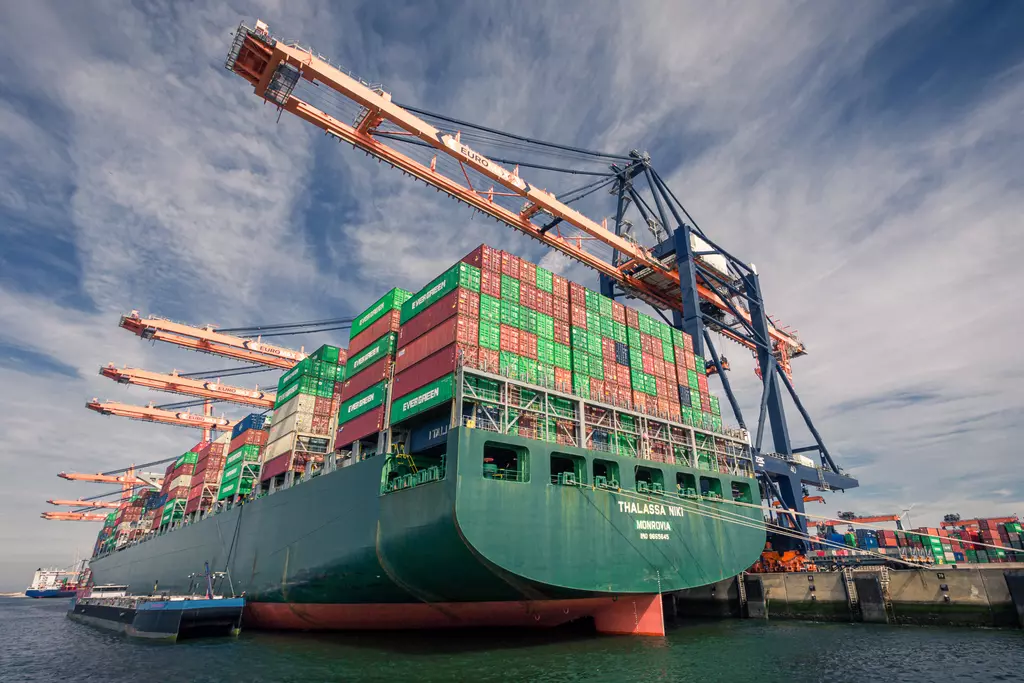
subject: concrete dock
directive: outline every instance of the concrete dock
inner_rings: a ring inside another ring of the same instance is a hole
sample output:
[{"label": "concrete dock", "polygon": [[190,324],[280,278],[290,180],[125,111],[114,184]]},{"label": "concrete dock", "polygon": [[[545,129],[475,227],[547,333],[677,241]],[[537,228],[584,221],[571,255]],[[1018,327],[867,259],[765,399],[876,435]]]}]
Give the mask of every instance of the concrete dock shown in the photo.
[{"label": "concrete dock", "polygon": [[679,617],[723,617],[833,621],[856,621],[880,623],[1007,627],[1024,627],[1024,563],[950,568],[946,567],[900,570],[873,568],[831,572],[767,573],[746,574],[702,587],[678,592],[666,597],[667,614]]}]

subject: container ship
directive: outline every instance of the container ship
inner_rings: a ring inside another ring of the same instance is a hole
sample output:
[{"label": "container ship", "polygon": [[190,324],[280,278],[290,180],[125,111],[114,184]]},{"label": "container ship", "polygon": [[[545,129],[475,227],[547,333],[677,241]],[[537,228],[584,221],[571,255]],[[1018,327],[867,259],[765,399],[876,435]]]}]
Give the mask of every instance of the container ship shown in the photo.
[{"label": "container ship", "polygon": [[140,595],[153,589],[184,593],[204,563],[224,575],[216,591],[246,597],[245,627],[284,629],[370,629],[490,626],[554,626],[588,617],[601,633],[663,634],[660,594],[715,582],[748,569],[759,557],[767,539],[747,432],[723,425],[718,399],[709,393],[704,359],[694,355],[692,339],[677,329],[516,256],[482,245],[415,293],[394,288],[353,319],[348,349],[325,345],[280,376],[273,411],[248,416],[216,439],[202,442],[167,467],[160,491],[148,491],[105,519],[90,566],[96,583],[124,585]]}]

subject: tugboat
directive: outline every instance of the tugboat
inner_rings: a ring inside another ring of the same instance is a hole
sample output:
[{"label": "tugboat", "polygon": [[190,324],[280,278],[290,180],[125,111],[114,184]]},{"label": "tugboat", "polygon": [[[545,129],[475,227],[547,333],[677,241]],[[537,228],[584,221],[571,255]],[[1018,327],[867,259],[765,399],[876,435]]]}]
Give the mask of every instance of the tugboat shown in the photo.
[{"label": "tugboat", "polygon": [[[222,572],[211,572],[207,563],[201,577],[205,578],[205,594],[176,595],[158,594],[154,585],[154,594],[143,596],[129,595],[127,585],[87,585],[72,599],[67,615],[72,620],[123,633],[131,637],[175,642],[179,639],[209,636],[235,636],[240,633],[242,614],[245,603],[244,597],[214,595],[213,580],[222,576]],[[195,584],[196,575],[192,575],[191,584]]]}]

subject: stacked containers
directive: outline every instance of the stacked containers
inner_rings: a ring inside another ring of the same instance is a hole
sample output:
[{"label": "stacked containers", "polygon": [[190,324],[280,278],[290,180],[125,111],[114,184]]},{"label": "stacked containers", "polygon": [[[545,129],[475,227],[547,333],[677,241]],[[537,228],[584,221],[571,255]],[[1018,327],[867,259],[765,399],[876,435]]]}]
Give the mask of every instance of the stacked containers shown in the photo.
[{"label": "stacked containers", "polygon": [[337,410],[343,385],[345,352],[337,347],[325,345],[284,373],[279,381],[274,413],[266,447],[262,456],[263,462],[260,479],[265,481],[289,471],[302,471],[310,461],[317,462],[322,461],[323,455],[332,449]]},{"label": "stacked containers", "polygon": [[260,465],[263,450],[268,441],[269,420],[264,413],[252,413],[236,423],[232,431],[220,487],[218,491],[218,500],[225,500],[250,493],[259,475]]},{"label": "stacked containers", "polygon": [[[454,395],[454,375],[460,356],[471,367],[479,364],[481,297],[481,268],[460,260],[404,303],[401,310],[397,352],[395,359],[395,375],[392,387],[390,424],[395,425],[437,406],[451,401]],[[479,258],[493,261],[495,251],[488,248],[475,251]]]},{"label": "stacked containers", "polygon": [[387,384],[391,377],[399,327],[401,307],[413,294],[395,287],[357,316],[352,327],[348,362],[345,369],[346,379],[341,395],[341,404],[338,409],[338,427],[335,448],[345,447],[358,440],[379,432],[384,426]]},{"label": "stacked containers", "polygon": [[167,467],[165,474],[161,494],[165,498],[160,516],[160,526],[164,526],[180,519],[184,516],[184,511],[190,491],[192,478],[198,458],[198,452],[208,446],[210,442],[200,442],[189,451],[183,454]]},{"label": "stacked containers", "polygon": [[231,432],[225,432],[212,442],[208,443],[197,452],[197,459],[185,508],[185,515],[198,511],[209,510],[216,499],[231,437]]}]

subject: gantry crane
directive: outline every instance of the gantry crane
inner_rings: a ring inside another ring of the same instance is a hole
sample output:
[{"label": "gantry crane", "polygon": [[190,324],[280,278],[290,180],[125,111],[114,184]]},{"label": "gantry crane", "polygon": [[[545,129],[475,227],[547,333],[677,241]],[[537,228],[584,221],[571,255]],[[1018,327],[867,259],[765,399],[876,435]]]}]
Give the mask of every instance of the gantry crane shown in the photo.
[{"label": "gantry crane", "polygon": [[73,512],[42,512],[40,515],[42,519],[54,521],[77,521],[102,522],[106,520],[106,514]]},{"label": "gantry crane", "polygon": [[958,515],[954,515],[955,519],[945,519],[940,524],[942,528],[956,528],[960,527],[976,529],[980,528],[983,522],[989,522],[999,524],[1019,522],[1019,518],[1015,515],[1002,517],[984,518],[980,518],[961,520]]},{"label": "gantry crane", "polygon": [[[273,38],[266,23],[258,20],[254,28],[240,24],[224,66],[253,85],[256,95],[322,130],[330,137],[365,152],[465,204],[598,271],[603,295],[641,298],[693,339],[694,354],[704,358],[708,350],[740,428],[747,427],[709,332],[715,332],[753,352],[756,371],[763,387],[752,451],[767,496],[777,498],[787,510],[803,513],[803,486],[810,485],[826,490],[855,488],[859,483],[836,465],[792,385],[790,360],[807,353],[799,337],[767,315],[756,267],[737,258],[710,238],[696,223],[651,164],[647,153],[607,154],[517,136],[398,103],[379,85],[366,83],[333,66],[310,49]],[[481,140],[500,138],[608,164],[603,172],[563,168],[485,155],[469,146],[462,136]],[[526,181],[519,168],[597,176],[596,182],[556,195]],[[569,205],[606,187],[617,199],[613,222],[589,218]],[[793,447],[785,414],[783,396],[788,394],[815,442],[811,446]],[[658,242],[652,248],[640,245],[625,214],[632,206]],[[821,466],[810,466],[793,455],[815,452]],[[773,448],[762,448],[766,428],[770,422]],[[797,530],[807,532],[803,516],[792,515]],[[325,110],[334,106],[337,117]],[[639,190],[646,181],[647,195]]]},{"label": "gantry crane", "polygon": [[86,407],[101,414],[119,416],[139,420],[207,430],[229,431],[237,421],[232,421],[222,416],[218,417],[184,411],[177,411],[162,409],[151,404],[146,406],[138,406],[112,401],[102,401],[95,398],[86,403]]},{"label": "gantry crane", "polygon": [[276,394],[258,389],[249,389],[221,384],[219,381],[199,380],[181,376],[175,371],[169,374],[158,373],[129,367],[119,368],[112,363],[100,369],[100,374],[121,384],[128,384],[146,387],[161,391],[226,401],[268,409],[273,408]]}]

